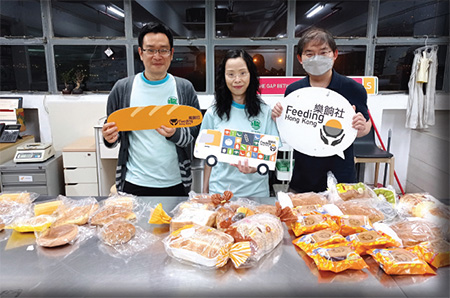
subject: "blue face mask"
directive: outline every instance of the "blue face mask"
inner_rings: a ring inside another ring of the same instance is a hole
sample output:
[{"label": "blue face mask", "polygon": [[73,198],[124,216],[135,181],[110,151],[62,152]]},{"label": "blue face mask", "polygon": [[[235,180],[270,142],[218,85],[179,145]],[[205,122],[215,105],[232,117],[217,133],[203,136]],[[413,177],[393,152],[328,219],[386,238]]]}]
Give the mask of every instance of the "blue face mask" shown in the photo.
[{"label": "blue face mask", "polygon": [[312,57],[303,61],[302,65],[306,72],[311,75],[318,76],[325,74],[328,71],[333,67],[333,59],[330,57],[320,55],[316,55]]}]

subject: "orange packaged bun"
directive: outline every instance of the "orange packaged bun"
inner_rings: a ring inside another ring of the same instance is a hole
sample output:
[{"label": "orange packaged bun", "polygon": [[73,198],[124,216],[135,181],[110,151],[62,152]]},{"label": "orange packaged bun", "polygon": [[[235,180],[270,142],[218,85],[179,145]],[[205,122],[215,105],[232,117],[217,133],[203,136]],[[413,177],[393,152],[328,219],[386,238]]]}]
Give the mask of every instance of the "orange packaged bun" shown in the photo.
[{"label": "orange packaged bun", "polygon": [[422,260],[415,254],[405,249],[399,248],[390,248],[386,249],[375,249],[367,251],[371,255],[384,271],[387,274],[392,274],[396,275],[401,274],[436,274],[426,262]]},{"label": "orange packaged bun", "polygon": [[118,128],[119,131],[127,131],[151,129],[155,129],[163,125],[167,127],[192,127],[200,124],[202,120],[202,112],[193,107],[182,105],[168,105],[156,106],[152,105],[152,106],[124,108],[116,111],[109,115],[107,122],[114,122]]},{"label": "orange packaged bun", "polygon": [[308,254],[315,262],[319,270],[330,271],[337,273],[349,269],[353,269],[358,270],[363,269],[368,267],[364,260],[359,256],[349,244],[345,243],[338,243],[324,247],[320,247],[314,250]]}]

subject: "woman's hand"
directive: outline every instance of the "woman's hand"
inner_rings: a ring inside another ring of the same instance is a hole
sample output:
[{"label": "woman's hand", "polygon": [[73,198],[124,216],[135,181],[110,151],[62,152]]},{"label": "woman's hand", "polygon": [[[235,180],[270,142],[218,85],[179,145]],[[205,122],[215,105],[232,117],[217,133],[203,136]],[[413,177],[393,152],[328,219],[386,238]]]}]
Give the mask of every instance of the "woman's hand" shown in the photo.
[{"label": "woman's hand", "polygon": [[238,164],[231,164],[231,165],[236,167],[241,173],[248,174],[256,173],[257,172],[257,168],[248,166],[248,160],[246,159],[242,164],[241,161],[238,161]]},{"label": "woman's hand", "polygon": [[282,106],[279,101],[273,108],[271,114],[271,116],[274,121],[276,121],[276,118],[280,117],[283,110]]},{"label": "woman's hand", "polygon": [[108,122],[110,123],[105,123],[102,128],[102,133],[103,137],[107,142],[112,144],[113,143],[117,141],[119,132],[117,127],[115,123],[113,122]]},{"label": "woman's hand", "polygon": [[174,135],[176,130],[176,128],[172,128],[162,125],[161,127],[156,129],[157,132],[163,136],[167,138],[168,138]]}]

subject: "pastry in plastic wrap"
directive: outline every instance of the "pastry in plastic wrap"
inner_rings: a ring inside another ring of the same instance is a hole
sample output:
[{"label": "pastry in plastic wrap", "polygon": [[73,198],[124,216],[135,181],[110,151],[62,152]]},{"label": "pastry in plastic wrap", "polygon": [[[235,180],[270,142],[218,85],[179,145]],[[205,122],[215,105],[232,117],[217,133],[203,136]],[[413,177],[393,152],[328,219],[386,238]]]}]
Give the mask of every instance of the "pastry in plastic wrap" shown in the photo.
[{"label": "pastry in plastic wrap", "polygon": [[1,193],[0,194],[0,202],[15,202],[19,204],[31,204],[38,196],[39,198],[39,194],[35,193],[23,192],[3,192]]},{"label": "pastry in plastic wrap", "polygon": [[251,256],[244,263],[239,265],[238,267],[244,267],[251,266],[265,255],[270,252],[280,243],[283,238],[284,232],[283,226],[280,219],[270,214],[264,213],[266,214],[258,214],[247,217],[231,225],[226,231],[226,233],[232,236],[236,243],[249,243],[251,248]]},{"label": "pastry in plastic wrap", "polygon": [[170,231],[175,231],[187,225],[197,224],[205,226],[209,226],[212,227],[215,223],[216,217],[216,213],[215,211],[193,208],[183,208],[181,212],[172,218],[170,225]]},{"label": "pastry in plastic wrap", "polygon": [[102,201],[104,207],[105,206],[111,206],[120,207],[127,210],[132,211],[136,204],[136,199],[134,196],[128,195],[122,194],[124,195],[118,194],[113,196],[112,196]]},{"label": "pastry in plastic wrap", "polygon": [[15,231],[22,232],[29,232],[42,231],[50,227],[55,220],[56,219],[52,216],[46,215],[38,215],[40,216],[30,217],[22,217],[16,218],[12,224],[5,227],[7,229],[14,229]]},{"label": "pastry in plastic wrap", "polygon": [[185,226],[182,228],[172,232],[164,240],[165,249],[169,256],[198,265],[210,268],[222,267],[227,263],[229,252],[234,241],[233,237],[223,232],[213,228],[194,224]]},{"label": "pastry in plastic wrap", "polygon": [[338,226],[334,220],[328,215],[322,215],[320,214],[318,215],[298,216],[296,222],[291,225],[292,230],[297,237],[301,235],[315,232],[320,230],[327,229],[331,229],[336,231],[338,230]]},{"label": "pastry in plastic wrap", "polygon": [[305,235],[293,240],[293,244],[296,245],[304,251],[308,253],[317,248],[333,244],[346,242],[346,239],[341,235],[336,232],[329,229],[324,229],[326,230],[321,230],[317,232]]},{"label": "pastry in plastic wrap", "polygon": [[368,217],[364,215],[344,215],[339,217],[335,217],[337,223],[339,227],[339,233],[344,236],[348,236],[349,235],[366,231],[373,230],[373,228]]},{"label": "pastry in plastic wrap", "polygon": [[346,201],[358,199],[377,198],[377,196],[372,189],[371,190],[368,186],[361,182],[353,184],[340,183],[336,184],[337,193],[342,200]]},{"label": "pastry in plastic wrap", "polygon": [[442,203],[429,194],[414,193],[412,194],[407,194],[400,198],[397,208],[400,215],[405,216],[410,216],[423,218],[436,224],[439,225],[445,235],[450,236],[449,224],[450,218],[450,207]]},{"label": "pastry in plastic wrap", "polygon": [[305,193],[298,193],[296,194],[292,193],[288,193],[288,194],[292,201],[292,203],[294,207],[306,205],[321,205],[328,204],[328,200],[326,199],[325,195],[318,193],[311,192],[307,192]]},{"label": "pastry in plastic wrap", "polygon": [[390,225],[390,227],[397,235],[402,241],[404,247],[413,246],[425,241],[429,241],[443,239],[439,227],[432,223],[425,220],[419,219],[410,218],[409,220],[403,220]]},{"label": "pastry in plastic wrap", "polygon": [[438,268],[450,265],[450,245],[447,241],[443,240],[435,240],[423,242],[411,248],[413,252],[420,256],[426,262],[436,268]]},{"label": "pastry in plastic wrap", "polygon": [[91,217],[89,221],[90,225],[97,225],[101,226],[106,224],[111,221],[116,219],[121,218],[128,220],[136,219],[136,214],[130,209],[129,209],[127,205],[116,205],[106,204],[96,211]]},{"label": "pastry in plastic wrap", "polygon": [[373,249],[366,252],[371,255],[384,271],[385,273],[390,275],[419,274],[436,274],[426,262],[422,260],[415,254],[405,249],[399,248],[387,248],[383,249]]},{"label": "pastry in plastic wrap", "polygon": [[70,224],[83,225],[87,223],[89,219],[92,215],[99,207],[97,200],[93,197],[89,197],[81,199],[71,199],[60,195],[57,199],[62,200],[62,204],[58,207],[54,214],[57,218],[53,225],[57,226],[58,225]]},{"label": "pastry in plastic wrap", "polygon": [[76,238],[78,234],[78,225],[69,224],[67,225],[62,225],[54,227],[52,226],[47,229],[41,233],[36,237],[36,242],[39,246],[46,247],[52,247],[61,246],[73,242]]},{"label": "pastry in plastic wrap", "polygon": [[376,208],[370,203],[372,201],[365,201],[355,200],[353,201],[341,202],[336,204],[339,209],[346,215],[364,215],[368,217],[371,223],[374,223],[385,219],[384,214]]},{"label": "pastry in plastic wrap", "polygon": [[314,261],[319,270],[331,271],[336,273],[341,272],[348,269],[353,269],[358,270],[363,269],[368,267],[364,260],[354,250],[348,243],[338,243],[336,244],[332,244],[325,247],[320,247],[313,250],[308,254]]},{"label": "pastry in plastic wrap", "polygon": [[365,255],[367,250],[378,248],[399,247],[400,243],[396,241],[388,235],[378,232],[374,230],[367,231],[358,233],[347,236],[346,240],[351,243],[357,253],[361,255]]},{"label": "pastry in plastic wrap", "polygon": [[112,246],[115,245],[122,244],[126,243],[132,239],[136,232],[136,229],[134,225],[128,221],[122,218],[120,218],[109,222],[104,225],[100,230],[100,238],[107,244]]}]

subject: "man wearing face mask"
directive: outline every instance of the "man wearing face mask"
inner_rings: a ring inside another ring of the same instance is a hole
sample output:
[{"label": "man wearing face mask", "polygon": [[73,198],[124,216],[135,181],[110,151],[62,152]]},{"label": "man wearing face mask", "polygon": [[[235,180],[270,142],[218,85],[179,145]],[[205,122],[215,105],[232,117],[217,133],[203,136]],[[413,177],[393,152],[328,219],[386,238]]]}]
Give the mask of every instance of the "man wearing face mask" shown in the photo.
[{"label": "man wearing face mask", "polygon": [[[338,56],[337,46],[331,33],[324,29],[313,27],[306,31],[299,40],[298,45],[297,58],[304,68],[308,75],[303,79],[289,85],[285,92],[285,96],[298,89],[306,87],[320,87],[330,89],[340,94],[348,100],[356,112],[352,120],[352,127],[357,130],[357,137],[364,137],[371,130],[371,122],[369,118],[367,103],[367,94],[363,86],[351,79],[336,72],[332,67]],[[353,144],[344,151],[345,160],[336,155],[327,157],[313,157],[294,150],[295,164],[293,170],[293,175],[289,185],[289,192],[299,193],[312,191],[317,192],[325,191],[327,187],[327,172],[332,171],[339,183],[356,183],[356,172],[354,163]],[[277,103],[272,110],[272,116],[274,120],[281,115],[282,109],[281,103]]]}]

